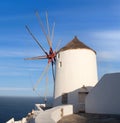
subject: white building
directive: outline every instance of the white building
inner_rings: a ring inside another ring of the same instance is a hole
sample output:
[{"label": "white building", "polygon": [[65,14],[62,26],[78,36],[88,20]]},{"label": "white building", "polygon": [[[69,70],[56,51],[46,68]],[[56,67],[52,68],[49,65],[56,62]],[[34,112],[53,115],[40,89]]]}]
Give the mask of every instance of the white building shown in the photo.
[{"label": "white building", "polygon": [[120,91],[120,73],[111,73],[113,74],[108,74],[104,75],[98,83],[87,96],[86,98],[85,105],[85,109],[87,113],[91,113],[104,114],[120,114],[120,95],[119,97]]},{"label": "white building", "polygon": [[[86,95],[89,91],[92,85],[94,87],[98,80],[97,73],[96,54],[96,52],[89,47],[84,44],[77,39],[77,37],[76,37],[64,47],[60,49],[57,55],[56,62],[56,72],[55,83],[54,102],[54,106],[65,104],[73,104],[74,108],[74,112],[76,112],[80,109],[77,108],[81,107],[81,103],[83,105],[83,99],[82,100],[82,102],[80,102],[82,96],[82,98]],[[81,92],[81,89],[84,90],[82,94]]]}]

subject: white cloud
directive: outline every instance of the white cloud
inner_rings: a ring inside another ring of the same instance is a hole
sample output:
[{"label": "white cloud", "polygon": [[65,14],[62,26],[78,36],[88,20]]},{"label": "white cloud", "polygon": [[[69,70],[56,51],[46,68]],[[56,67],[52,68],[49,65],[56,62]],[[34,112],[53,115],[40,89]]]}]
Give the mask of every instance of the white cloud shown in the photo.
[{"label": "white cloud", "polygon": [[108,61],[106,62],[110,61],[111,62],[120,61],[120,47],[119,49],[120,43],[120,30],[102,30],[100,31],[94,31],[89,33],[90,38],[92,39],[95,44],[95,49],[97,49],[96,52],[97,50],[97,55],[98,61],[105,61],[103,62]]},{"label": "white cloud", "polygon": [[120,52],[114,51],[102,51],[97,53],[98,61],[113,61],[111,62],[116,61],[120,61],[120,57],[118,56],[120,56]]},{"label": "white cloud", "polygon": [[[16,48],[12,49],[8,49],[4,48],[5,49],[0,49],[0,57],[24,57],[24,58],[28,57],[32,57],[39,56],[45,54],[42,52],[39,51],[41,50],[32,49],[34,50],[28,49],[29,50],[19,49],[14,49]],[[33,51],[34,51],[34,52],[33,53]]]},{"label": "white cloud", "polygon": [[33,89],[31,88],[20,88],[8,87],[2,87],[1,86],[0,91],[31,91]]},{"label": "white cloud", "polygon": [[98,60],[101,61],[107,61],[111,59],[113,57],[110,55],[111,53],[107,51],[103,51],[98,53],[97,52]]},{"label": "white cloud", "polygon": [[113,40],[111,41],[116,40],[120,40],[120,30],[102,30],[104,31],[99,31],[93,32],[91,33],[93,37],[104,40]]},{"label": "white cloud", "polygon": [[10,16],[6,15],[8,16],[4,15],[6,16],[1,16],[0,19],[0,21],[12,21],[17,20],[28,19],[32,19],[34,17],[30,14],[23,14],[25,15],[21,14],[23,15],[8,15]]}]

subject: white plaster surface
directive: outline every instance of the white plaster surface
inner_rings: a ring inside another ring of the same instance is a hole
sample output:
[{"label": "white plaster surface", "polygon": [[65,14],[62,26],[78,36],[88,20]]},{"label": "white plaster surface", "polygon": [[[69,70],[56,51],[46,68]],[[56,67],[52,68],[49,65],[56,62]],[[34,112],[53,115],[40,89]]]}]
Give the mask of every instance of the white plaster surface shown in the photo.
[{"label": "white plaster surface", "polygon": [[110,73],[112,74],[108,74],[104,75],[98,83],[92,90],[88,95],[86,98],[85,109],[87,113],[91,113],[106,114],[120,114],[120,95],[119,97],[120,91],[120,73]]},{"label": "white plaster surface", "polygon": [[[35,119],[35,123],[41,123],[39,122],[44,123],[57,123],[57,121],[59,121],[63,116],[67,116],[68,115],[73,114],[73,106],[71,105],[61,105],[63,106],[58,106],[45,111],[40,113]],[[63,109],[63,113],[62,115],[62,111]]]},{"label": "white plaster surface", "polygon": [[[56,71],[55,88],[55,92],[54,99],[55,97],[54,105],[61,105],[61,95],[64,93],[73,93],[71,92],[75,93],[71,95],[75,95],[72,97],[70,96],[71,99],[67,99],[71,102],[72,100],[72,104],[75,104],[79,102],[75,102],[78,100],[78,96],[77,89],[78,89],[84,86],[95,86],[98,80],[97,73],[96,55],[95,52],[89,49],[72,49],[70,50],[62,51],[57,55],[56,66]],[[60,61],[62,65],[61,67],[60,65]]]}]

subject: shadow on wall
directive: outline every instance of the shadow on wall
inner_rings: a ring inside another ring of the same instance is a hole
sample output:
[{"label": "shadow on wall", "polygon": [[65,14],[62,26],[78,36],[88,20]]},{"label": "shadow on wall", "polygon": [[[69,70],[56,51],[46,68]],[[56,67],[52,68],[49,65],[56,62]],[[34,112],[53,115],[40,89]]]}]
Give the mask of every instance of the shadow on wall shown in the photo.
[{"label": "shadow on wall", "polygon": [[91,113],[104,114],[120,114],[120,95],[119,97],[120,91],[120,73],[112,73],[110,74],[105,74],[98,83],[92,90],[88,95],[86,99],[85,106],[86,106],[85,109],[87,113]]},{"label": "shadow on wall", "polygon": [[84,86],[71,92],[67,93],[66,92],[64,93],[60,96],[54,100],[54,106],[62,105],[71,104],[73,105],[73,112],[75,113],[80,112],[84,112],[85,110],[85,101],[86,97],[90,91],[91,91],[93,87],[89,86]]}]

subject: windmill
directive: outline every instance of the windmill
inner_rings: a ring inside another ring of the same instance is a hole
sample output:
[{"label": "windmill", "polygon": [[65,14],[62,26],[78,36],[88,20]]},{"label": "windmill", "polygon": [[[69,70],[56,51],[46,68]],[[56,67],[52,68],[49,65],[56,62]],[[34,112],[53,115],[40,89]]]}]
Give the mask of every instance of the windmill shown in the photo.
[{"label": "windmill", "polygon": [[[55,87],[55,73],[54,68],[56,61],[56,56],[57,48],[54,52],[52,46],[52,42],[54,35],[54,31],[55,23],[53,23],[52,32],[51,34],[50,32],[50,28],[48,19],[48,15],[46,11],[46,18],[47,32],[46,31],[44,27],[43,23],[38,12],[37,12],[35,13],[38,20],[40,26],[44,35],[45,35],[47,42],[49,46],[49,52],[46,51],[35,36],[33,34],[30,29],[27,25],[25,26],[28,32],[31,36],[33,39],[37,44],[43,52],[45,54],[41,56],[38,56],[30,58],[25,58],[25,60],[40,60],[44,59],[48,60],[48,63],[45,67],[40,77],[34,86],[33,89],[35,91],[39,83],[40,83],[44,76],[49,70],[50,64],[52,67],[52,73],[54,84]],[[45,97],[45,102],[46,104],[46,100],[47,100]],[[47,78],[46,81],[48,81]]]}]

